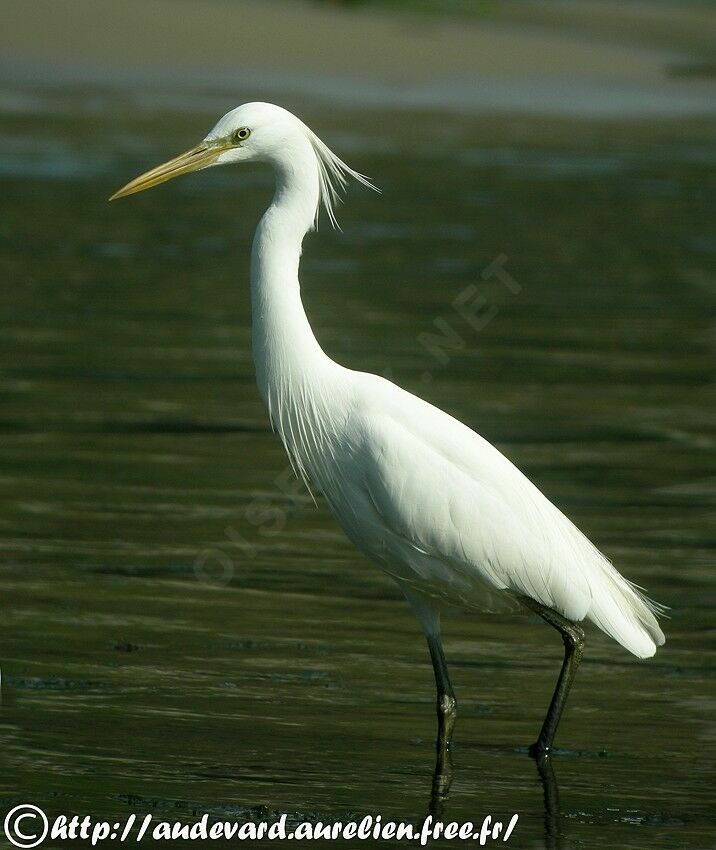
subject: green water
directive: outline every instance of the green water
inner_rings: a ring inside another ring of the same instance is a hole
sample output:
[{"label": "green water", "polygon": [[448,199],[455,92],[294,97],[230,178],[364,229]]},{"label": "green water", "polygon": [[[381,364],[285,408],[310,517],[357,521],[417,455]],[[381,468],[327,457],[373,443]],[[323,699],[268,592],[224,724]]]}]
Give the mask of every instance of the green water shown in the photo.
[{"label": "green water", "polygon": [[[430,807],[434,731],[432,671],[417,625],[395,588],[346,543],[323,505],[316,508],[290,477],[255,390],[249,350],[248,252],[254,226],[270,192],[269,174],[259,168],[216,169],[109,206],[105,198],[134,174],[194,144],[232,100],[219,97],[180,113],[164,100],[137,108],[112,91],[15,91],[21,107],[0,116],[1,482],[2,808],[30,801],[48,810],[120,819],[132,812],[192,821],[202,813],[237,819],[289,812],[294,819],[343,819],[367,813],[420,822]],[[445,643],[459,702],[453,781],[442,814],[457,821],[520,815],[510,847],[710,849],[714,846],[714,586],[716,258],[708,184],[715,166],[710,128],[696,123],[622,126],[415,114],[352,113],[293,103],[339,153],[383,187],[382,197],[356,188],[342,212],[343,233],[323,230],[306,241],[303,278],[307,309],[326,351],[351,367],[379,371],[460,417],[501,448],[634,580],[671,609],[665,649],[641,663],[594,629],[558,737],[548,812],[541,779],[523,748],[536,736],[558,671],[562,648],[555,633],[530,618],[456,616],[445,623]],[[452,306],[464,292],[483,295],[493,318],[478,332]],[[454,348],[441,359],[423,343],[439,318],[452,328]],[[482,272],[500,256],[514,286]]]}]

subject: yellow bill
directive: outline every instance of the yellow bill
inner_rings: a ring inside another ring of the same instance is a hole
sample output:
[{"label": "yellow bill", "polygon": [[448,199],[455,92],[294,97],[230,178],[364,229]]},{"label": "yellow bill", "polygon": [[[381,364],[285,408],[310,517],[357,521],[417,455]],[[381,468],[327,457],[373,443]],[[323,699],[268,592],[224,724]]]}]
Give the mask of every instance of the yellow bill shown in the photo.
[{"label": "yellow bill", "polygon": [[188,151],[140,175],[128,183],[109,198],[110,201],[146,190],[181,175],[195,171],[211,165],[219,156],[223,152],[232,146],[222,141],[217,142],[203,142]]}]

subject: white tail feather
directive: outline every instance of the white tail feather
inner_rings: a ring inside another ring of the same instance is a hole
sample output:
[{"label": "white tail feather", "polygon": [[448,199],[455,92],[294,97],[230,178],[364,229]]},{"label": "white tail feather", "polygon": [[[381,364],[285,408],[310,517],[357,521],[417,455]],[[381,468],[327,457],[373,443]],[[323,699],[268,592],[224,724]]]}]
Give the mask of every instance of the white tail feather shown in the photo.
[{"label": "white tail feather", "polygon": [[633,584],[626,579],[605,559],[603,566],[605,581],[600,587],[594,588],[591,605],[587,617],[603,631],[617,641],[636,656],[643,658],[654,656],[657,647],[665,644],[665,637],[657,621],[657,615],[663,615],[667,608],[647,597]]}]

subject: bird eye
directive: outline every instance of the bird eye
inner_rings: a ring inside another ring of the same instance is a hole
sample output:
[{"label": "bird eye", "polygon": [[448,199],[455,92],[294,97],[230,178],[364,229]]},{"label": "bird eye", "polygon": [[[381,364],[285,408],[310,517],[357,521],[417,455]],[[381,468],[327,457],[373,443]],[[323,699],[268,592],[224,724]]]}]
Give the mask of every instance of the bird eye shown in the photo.
[{"label": "bird eye", "polygon": [[233,137],[234,141],[238,142],[246,140],[250,136],[251,132],[249,128],[245,127],[240,128],[233,133]]}]

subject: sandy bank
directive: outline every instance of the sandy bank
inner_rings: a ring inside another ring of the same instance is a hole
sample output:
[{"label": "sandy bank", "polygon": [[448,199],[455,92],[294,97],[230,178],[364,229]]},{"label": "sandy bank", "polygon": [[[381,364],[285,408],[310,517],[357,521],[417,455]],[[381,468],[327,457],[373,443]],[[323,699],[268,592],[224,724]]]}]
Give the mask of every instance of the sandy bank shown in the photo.
[{"label": "sandy bank", "polygon": [[4,78],[21,73],[48,77],[135,81],[140,79],[235,86],[268,97],[273,91],[310,90],[317,95],[366,103],[515,111],[578,113],[584,111],[603,115],[709,113],[714,110],[716,87],[711,80],[669,79],[668,68],[686,60],[682,37],[676,46],[663,45],[664,38],[629,37],[629,32],[585,33],[584,9],[579,20],[565,16],[562,25],[519,15],[496,20],[443,18],[369,10],[346,11],[329,5],[261,0],[58,0],[0,0],[0,49]]}]

